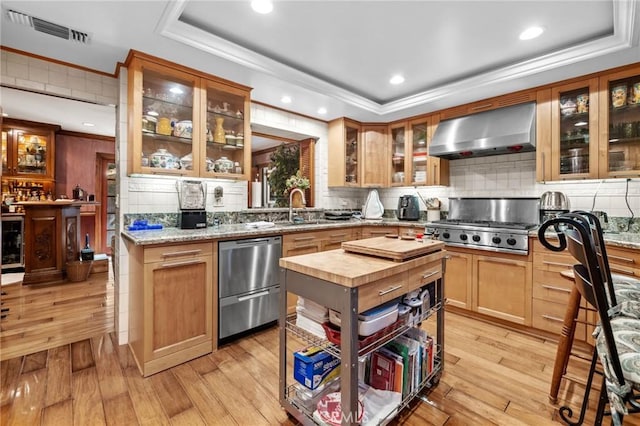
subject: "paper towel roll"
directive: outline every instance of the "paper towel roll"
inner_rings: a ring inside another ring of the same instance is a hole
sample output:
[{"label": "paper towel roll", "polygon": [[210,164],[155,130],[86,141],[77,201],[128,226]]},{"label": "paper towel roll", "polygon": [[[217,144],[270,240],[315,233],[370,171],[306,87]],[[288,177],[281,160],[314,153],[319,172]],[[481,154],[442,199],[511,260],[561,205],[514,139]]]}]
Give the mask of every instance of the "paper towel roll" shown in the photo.
[{"label": "paper towel roll", "polygon": [[262,201],[261,182],[251,182],[252,201],[251,206],[251,207],[256,208],[262,207]]}]

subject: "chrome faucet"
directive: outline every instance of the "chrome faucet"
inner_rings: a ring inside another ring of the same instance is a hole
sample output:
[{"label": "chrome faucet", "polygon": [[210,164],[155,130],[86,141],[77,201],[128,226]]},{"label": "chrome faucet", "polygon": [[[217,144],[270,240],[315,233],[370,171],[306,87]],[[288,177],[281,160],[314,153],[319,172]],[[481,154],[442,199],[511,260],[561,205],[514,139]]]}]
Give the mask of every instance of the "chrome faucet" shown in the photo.
[{"label": "chrome faucet", "polygon": [[300,192],[302,199],[303,203],[306,204],[305,196],[303,191],[299,188],[295,188],[291,190],[289,197],[289,222],[293,222],[293,211],[292,202],[293,194],[296,192]]}]

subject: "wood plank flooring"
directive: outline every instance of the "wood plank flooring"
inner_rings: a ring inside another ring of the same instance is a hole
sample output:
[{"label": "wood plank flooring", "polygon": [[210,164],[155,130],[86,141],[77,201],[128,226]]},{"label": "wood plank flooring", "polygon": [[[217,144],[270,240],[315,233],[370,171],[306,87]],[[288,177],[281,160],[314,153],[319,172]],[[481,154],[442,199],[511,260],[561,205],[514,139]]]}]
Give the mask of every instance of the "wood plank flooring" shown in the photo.
[{"label": "wood plank flooring", "polygon": [[[278,401],[278,330],[273,327],[225,345],[215,352],[147,378],[140,375],[127,346],[118,346],[113,327],[113,280],[96,274],[87,282],[44,287],[17,286],[1,299],[11,308],[10,315],[0,323],[0,425],[291,425],[296,423],[280,408]],[[395,425],[558,425],[558,408],[565,403],[578,410],[584,390],[582,385],[563,380],[557,405],[550,404],[547,397],[556,349],[555,342],[526,335],[452,313],[446,313],[445,371],[437,387],[425,397],[427,402],[416,400],[391,423]],[[570,369],[578,376],[584,376],[589,363],[573,360]],[[640,418],[628,416],[624,425],[640,425]],[[588,414],[585,424],[593,424],[593,408]],[[590,406],[594,408],[598,391],[593,391]]]}]

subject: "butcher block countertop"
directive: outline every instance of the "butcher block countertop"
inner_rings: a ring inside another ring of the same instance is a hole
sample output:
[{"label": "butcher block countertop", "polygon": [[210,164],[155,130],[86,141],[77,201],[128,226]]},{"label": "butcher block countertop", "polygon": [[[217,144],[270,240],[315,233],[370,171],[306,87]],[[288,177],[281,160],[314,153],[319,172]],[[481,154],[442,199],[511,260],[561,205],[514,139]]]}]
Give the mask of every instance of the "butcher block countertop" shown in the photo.
[{"label": "butcher block countertop", "polygon": [[[443,243],[439,241],[431,241],[423,243],[405,240],[395,240],[400,244],[406,244],[406,248],[401,250],[414,250],[417,245],[422,245],[424,254],[420,254],[403,261],[396,261],[392,259],[364,254],[348,252],[343,249],[338,249],[316,253],[280,258],[280,266],[287,269],[347,287],[356,287],[399,274],[408,270],[435,262],[439,262],[446,254]],[[385,239],[385,237],[367,239],[374,240]]]}]

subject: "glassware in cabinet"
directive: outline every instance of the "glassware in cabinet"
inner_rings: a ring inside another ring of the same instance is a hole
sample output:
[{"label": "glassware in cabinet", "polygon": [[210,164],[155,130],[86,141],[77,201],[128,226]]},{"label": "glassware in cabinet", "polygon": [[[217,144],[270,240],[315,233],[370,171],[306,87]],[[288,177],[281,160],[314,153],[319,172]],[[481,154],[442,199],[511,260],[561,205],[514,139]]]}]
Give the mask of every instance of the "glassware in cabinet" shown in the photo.
[{"label": "glassware in cabinet", "polygon": [[191,175],[197,175],[197,170],[194,166],[194,141],[198,136],[197,124],[198,120],[194,118],[194,106],[197,94],[196,88],[197,78],[188,74],[181,76],[172,73],[168,74],[166,69],[160,70],[144,64],[141,68],[142,84],[141,109],[139,118],[141,147],[140,158],[134,160],[134,168],[141,172],[152,173]]},{"label": "glassware in cabinet", "polygon": [[601,166],[601,175],[606,176],[617,177],[638,176],[640,169],[640,69],[636,68],[630,72],[622,72],[603,78],[602,87],[607,91],[602,94],[607,97],[602,108],[607,107],[601,119],[604,126],[606,122],[607,136],[606,141],[601,141],[602,145],[600,157],[607,160]]},{"label": "glassware in cabinet", "polygon": [[54,179],[54,130],[49,128],[23,127],[19,125],[15,125],[9,120],[5,119],[5,124],[2,130],[2,176],[26,177],[40,179]]},{"label": "glassware in cabinet", "polygon": [[411,124],[412,146],[412,173],[411,182],[415,185],[427,185],[427,159],[428,161],[427,151],[428,121],[419,121]]},{"label": "glassware in cabinet", "polygon": [[402,124],[390,126],[391,144],[391,186],[401,186],[406,184],[408,174],[407,165],[407,161],[406,136],[407,132],[405,123],[400,123]]},{"label": "glassware in cabinet", "polygon": [[597,114],[597,79],[590,80],[557,87],[552,89],[552,121],[551,125],[552,143],[552,180],[582,178],[596,178],[598,173],[597,163],[598,159],[597,150],[598,146],[597,137],[598,133]]},{"label": "glassware in cabinet", "polygon": [[248,111],[248,94],[244,91],[237,91],[224,87],[219,87],[212,82],[205,84],[206,93],[203,108],[206,112],[205,122],[206,126],[205,132],[206,146],[203,169],[207,173],[219,174],[236,177],[242,177],[248,172],[247,153],[251,152],[247,145],[247,138],[250,133]]}]

